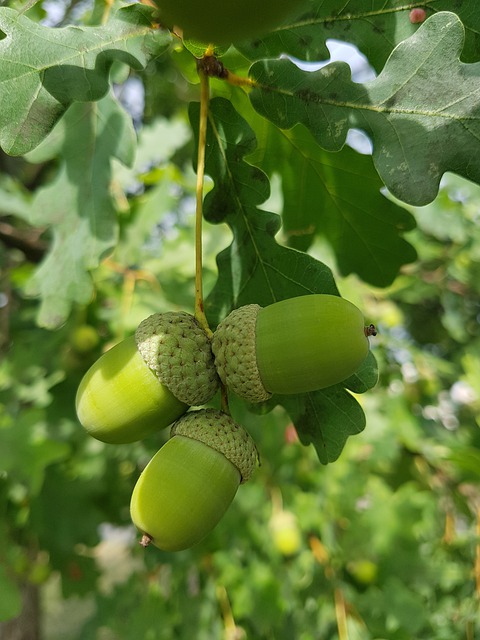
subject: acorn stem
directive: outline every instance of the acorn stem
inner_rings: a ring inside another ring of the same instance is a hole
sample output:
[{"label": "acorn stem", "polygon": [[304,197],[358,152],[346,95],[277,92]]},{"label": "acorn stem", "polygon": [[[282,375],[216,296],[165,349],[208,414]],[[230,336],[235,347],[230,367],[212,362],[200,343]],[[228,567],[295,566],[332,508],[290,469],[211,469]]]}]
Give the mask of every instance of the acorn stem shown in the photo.
[{"label": "acorn stem", "polygon": [[244,87],[248,89],[252,89],[259,86],[257,82],[250,78],[246,77],[240,76],[232,72],[227,69],[226,74],[223,78],[230,84],[234,86]]},{"label": "acorn stem", "polygon": [[371,336],[375,337],[377,334],[377,330],[375,325],[374,324],[370,324],[370,325],[364,327],[364,332],[366,337],[370,337]]},{"label": "acorn stem", "polygon": [[277,487],[272,487],[270,491],[271,496],[272,510],[272,514],[282,513],[283,509],[283,500],[281,490]]},{"label": "acorn stem", "polygon": [[201,327],[207,334],[210,340],[213,334],[210,328],[204,311],[202,266],[202,231],[203,209],[203,195],[205,164],[205,156],[209,99],[209,78],[199,65],[198,70],[201,90],[200,103],[199,135],[198,142],[197,165],[196,196],[195,239],[195,307],[194,316]]},{"label": "acorn stem", "polygon": [[228,396],[228,390],[226,386],[222,383],[220,389],[221,387],[221,411],[226,414],[230,415],[229,401]]}]

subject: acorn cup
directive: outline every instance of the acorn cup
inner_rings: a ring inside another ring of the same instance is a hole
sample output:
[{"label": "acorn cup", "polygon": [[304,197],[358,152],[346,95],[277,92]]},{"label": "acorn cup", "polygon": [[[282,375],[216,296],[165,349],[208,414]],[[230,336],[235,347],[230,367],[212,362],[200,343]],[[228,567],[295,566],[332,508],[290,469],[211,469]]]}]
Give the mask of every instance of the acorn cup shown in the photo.
[{"label": "acorn cup", "polygon": [[171,437],[149,462],[141,474],[133,490],[130,506],[132,521],[143,535],[141,542],[143,546],[152,544],[165,551],[177,551],[189,548],[204,538],[218,523],[230,505],[240,484],[249,480],[256,466],[258,454],[254,442],[247,432],[228,415],[214,409],[202,409],[186,413],[172,426]]},{"label": "acorn cup", "polygon": [[355,372],[366,358],[369,351],[368,336],[377,334],[373,325],[366,327],[362,313],[354,304],[338,296],[325,294],[314,294],[287,299],[263,308],[258,305],[247,305],[234,310],[218,325],[212,340],[212,348],[218,373],[224,385],[244,399],[252,403],[265,401],[273,394],[296,394],[309,392],[328,387],[343,381]]},{"label": "acorn cup", "polygon": [[188,410],[189,406],[203,404],[211,399],[219,387],[219,380],[216,372],[209,338],[192,315],[184,312],[155,313],[140,323],[134,335],[124,340],[102,355],[87,372],[80,383],[76,397],[76,408],[78,419],[91,436],[106,443],[119,444],[138,441],[154,432],[170,425]]}]

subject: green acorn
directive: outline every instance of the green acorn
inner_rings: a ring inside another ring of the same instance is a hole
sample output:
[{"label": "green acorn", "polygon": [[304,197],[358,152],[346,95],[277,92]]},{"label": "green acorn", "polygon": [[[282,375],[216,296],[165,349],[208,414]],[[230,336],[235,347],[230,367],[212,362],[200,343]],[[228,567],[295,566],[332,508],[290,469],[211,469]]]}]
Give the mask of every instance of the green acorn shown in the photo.
[{"label": "green acorn", "polygon": [[100,357],[86,373],[79,386],[76,398],[76,411],[80,422],[92,436],[104,442],[117,444],[137,441],[158,430],[168,426],[186,412],[190,405],[199,405],[209,401],[218,389],[219,381],[215,368],[209,338],[192,315],[184,312],[155,313],[140,323],[135,334],[115,346]]},{"label": "green acorn", "polygon": [[369,349],[368,336],[376,334],[373,325],[366,327],[362,313],[356,306],[339,296],[323,294],[316,294],[287,299],[263,308],[258,305],[248,305],[232,311],[218,326],[213,337],[212,344],[217,370],[224,385],[249,402],[263,402],[273,394],[299,394],[324,388],[343,381],[355,372],[367,356]]},{"label": "green acorn", "polygon": [[191,547],[202,539],[215,527],[230,505],[240,484],[246,482],[251,476],[257,463],[257,453],[255,445],[248,433],[229,416],[213,408],[188,412],[173,425],[170,438],[145,467],[136,484],[132,495],[130,508],[132,520],[143,535],[142,544],[146,546],[151,543],[165,551],[178,551]]},{"label": "green acorn", "polygon": [[260,2],[253,0],[204,0],[200,2],[196,0],[154,0],[159,10],[161,24],[182,29],[184,38],[198,40],[204,43],[221,44],[250,40],[268,33],[282,24],[291,14],[299,13],[302,8],[309,8],[305,0],[264,0]]}]

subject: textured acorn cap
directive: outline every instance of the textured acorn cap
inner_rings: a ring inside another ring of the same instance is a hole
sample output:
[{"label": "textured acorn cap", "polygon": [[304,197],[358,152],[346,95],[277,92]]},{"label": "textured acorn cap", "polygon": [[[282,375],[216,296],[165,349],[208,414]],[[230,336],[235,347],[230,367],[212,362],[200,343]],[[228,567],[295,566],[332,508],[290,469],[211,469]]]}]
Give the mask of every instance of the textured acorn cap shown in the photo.
[{"label": "textured acorn cap", "polygon": [[244,428],[236,423],[231,417],[220,411],[213,409],[203,409],[201,410],[188,412],[173,424],[171,431],[171,436],[179,435],[197,440],[221,453],[239,470],[241,477],[241,482],[245,483],[252,475],[258,461],[258,453],[254,441]]},{"label": "textured acorn cap", "polygon": [[257,317],[261,307],[255,304],[251,304],[233,310],[218,326],[213,336],[212,343],[212,348],[215,358],[215,364],[219,376],[225,386],[244,399],[253,403],[261,402],[270,398],[271,394],[265,388],[261,380],[256,358],[256,325]]},{"label": "textured acorn cap", "polygon": [[167,312],[154,314],[142,321],[136,330],[135,337],[138,349],[146,363],[159,379],[173,394],[177,399],[189,405],[200,405],[209,401],[219,388],[219,379],[216,372],[209,338],[191,314],[184,312]]}]

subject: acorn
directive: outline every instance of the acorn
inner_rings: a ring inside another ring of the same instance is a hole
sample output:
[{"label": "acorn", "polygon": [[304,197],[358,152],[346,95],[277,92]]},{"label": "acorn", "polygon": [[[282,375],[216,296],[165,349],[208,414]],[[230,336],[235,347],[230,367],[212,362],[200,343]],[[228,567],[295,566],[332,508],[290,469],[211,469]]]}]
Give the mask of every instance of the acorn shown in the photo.
[{"label": "acorn", "polygon": [[184,38],[197,40],[207,43],[228,45],[232,42],[236,42],[253,39],[267,34],[282,24],[286,19],[308,7],[306,0],[264,0],[260,2],[253,0],[204,0],[200,2],[196,0],[154,0],[159,10],[161,25],[173,27],[181,28]]},{"label": "acorn", "polygon": [[134,335],[127,338],[102,355],[87,372],[80,383],[76,397],[76,408],[78,419],[90,435],[104,442],[118,444],[136,441],[170,425],[188,410],[189,406],[203,404],[211,399],[219,387],[219,380],[215,369],[210,339],[191,314],[184,312],[155,313],[140,323]]},{"label": "acorn", "polygon": [[299,552],[302,543],[301,532],[298,524],[297,519],[293,513],[282,509],[272,515],[269,524],[273,546],[279,552],[285,557],[292,556]]},{"label": "acorn", "polygon": [[171,437],[149,462],[141,474],[133,490],[130,507],[132,521],[142,534],[141,545],[146,546],[150,543],[165,551],[177,551],[189,548],[203,539],[218,523],[230,505],[240,484],[246,482],[254,472],[258,456],[255,445],[249,434],[228,415],[215,409],[203,409],[188,412],[172,426]]},{"label": "acorn", "polygon": [[365,359],[369,351],[368,336],[376,334],[374,324],[366,327],[362,313],[354,304],[338,296],[326,294],[313,294],[283,300],[263,308],[255,304],[247,305],[234,310],[218,325],[212,340],[212,348],[218,373],[224,385],[244,399],[253,403],[265,401],[273,394],[297,394],[318,390],[342,382],[356,371]]},{"label": "acorn", "polygon": [[81,324],[74,329],[70,336],[70,345],[73,349],[73,350],[79,354],[86,354],[92,351],[98,346],[100,339],[96,328],[91,325],[85,324]]}]

